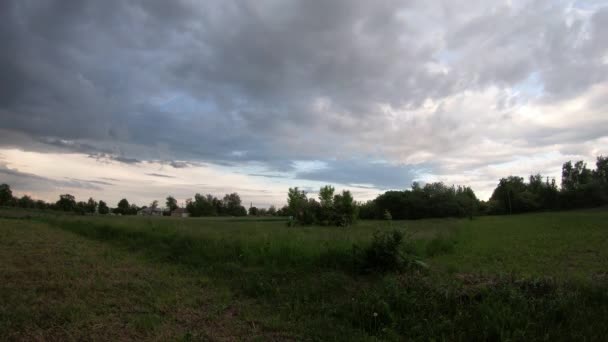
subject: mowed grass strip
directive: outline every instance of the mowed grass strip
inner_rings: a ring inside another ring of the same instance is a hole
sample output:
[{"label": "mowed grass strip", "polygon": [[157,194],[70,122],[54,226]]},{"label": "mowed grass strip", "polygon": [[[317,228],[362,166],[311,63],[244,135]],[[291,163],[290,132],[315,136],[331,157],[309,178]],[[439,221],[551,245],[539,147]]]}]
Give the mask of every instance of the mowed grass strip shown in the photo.
[{"label": "mowed grass strip", "polygon": [[233,302],[229,291],[216,285],[200,274],[187,274],[171,265],[150,263],[135,255],[113,246],[86,239],[38,222],[0,219],[0,340],[53,340],[60,341],[83,340],[115,341],[126,340],[210,340],[224,341],[289,339],[289,336],[276,331],[263,330],[263,326],[253,324],[240,314],[244,311],[241,303]]}]

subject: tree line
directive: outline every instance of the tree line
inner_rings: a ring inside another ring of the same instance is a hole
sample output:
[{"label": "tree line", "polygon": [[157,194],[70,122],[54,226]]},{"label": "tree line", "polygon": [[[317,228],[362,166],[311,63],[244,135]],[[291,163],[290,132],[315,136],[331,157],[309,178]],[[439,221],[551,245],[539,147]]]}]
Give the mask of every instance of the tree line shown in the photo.
[{"label": "tree line", "polygon": [[[297,187],[288,189],[286,205],[279,209],[272,206],[267,209],[254,207],[245,208],[238,193],[227,194],[221,199],[210,194],[202,195],[198,193],[186,202],[185,210],[192,216],[290,216],[290,224],[348,226],[358,219],[410,219],[452,217],[472,217],[476,215],[511,214],[547,210],[560,210],[598,206],[608,204],[608,157],[598,156],[594,169],[589,169],[584,161],[567,162],[562,165],[561,183],[559,187],[555,180],[538,174],[529,176],[527,182],[523,177],[509,176],[500,180],[488,201],[480,201],[469,186],[449,186],[439,182],[421,185],[415,181],[410,189],[386,192],[369,201],[362,203],[355,201],[350,191],[335,192],[335,188],[329,185],[320,188],[317,198],[308,197],[307,193]],[[18,198],[13,196],[9,185],[0,183],[0,206],[56,210],[81,214],[101,214],[136,215],[139,210],[150,207],[156,209],[159,201],[154,201],[148,206],[140,207],[124,198],[119,201],[115,208],[110,208],[107,203],[90,198],[86,201],[77,201],[72,194],[62,194],[56,202],[52,203],[34,199],[27,195]],[[179,207],[177,201],[173,196],[168,196],[163,214],[168,215]]]},{"label": "tree line", "polygon": [[512,176],[501,179],[497,187],[493,192],[488,202],[482,203],[484,212],[488,214],[511,214],[547,210],[560,210],[591,207],[608,204],[608,157],[598,156],[596,162],[596,169],[589,169],[582,160],[575,163],[570,161],[562,164],[561,185],[559,189],[554,179],[544,178],[539,174],[529,176],[527,183],[522,177]]}]

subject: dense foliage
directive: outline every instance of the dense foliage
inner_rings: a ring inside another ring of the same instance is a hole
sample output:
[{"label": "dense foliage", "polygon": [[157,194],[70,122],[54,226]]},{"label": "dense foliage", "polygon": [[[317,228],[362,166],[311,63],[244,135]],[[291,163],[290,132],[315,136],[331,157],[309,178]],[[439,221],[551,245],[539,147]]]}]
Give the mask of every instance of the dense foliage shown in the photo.
[{"label": "dense foliage", "polygon": [[393,219],[416,219],[432,217],[469,217],[474,214],[479,204],[479,202],[471,188],[459,186],[447,186],[440,182],[436,183],[429,183],[422,187],[417,183],[414,183],[411,190],[397,191],[388,191],[378,197],[374,200],[361,205],[361,218],[370,219],[386,219],[388,215]]},{"label": "dense foliage", "polygon": [[490,214],[507,214],[529,212],[541,210],[557,210],[598,206],[608,203],[608,158],[600,156],[597,160],[595,170],[590,170],[583,161],[579,161],[574,164],[570,161],[562,165],[562,176],[561,189],[558,188],[554,179],[544,178],[539,174],[530,176],[527,184],[522,177],[511,176],[501,179],[487,204],[486,212]]},{"label": "dense foliage", "polygon": [[242,207],[240,196],[236,193],[226,194],[222,201],[211,194],[203,195],[197,193],[192,201],[192,199],[187,200],[186,208],[191,216],[197,217],[204,216],[247,216],[247,211],[243,205]]},{"label": "dense foliage", "polygon": [[319,190],[319,202],[313,198],[308,198],[306,192],[297,187],[289,189],[288,194],[286,214],[294,219],[289,224],[297,223],[307,225],[313,224],[326,225],[332,225],[344,227],[352,224],[358,218],[358,208],[349,190],[345,190],[338,194],[334,194],[335,188],[327,184]]}]

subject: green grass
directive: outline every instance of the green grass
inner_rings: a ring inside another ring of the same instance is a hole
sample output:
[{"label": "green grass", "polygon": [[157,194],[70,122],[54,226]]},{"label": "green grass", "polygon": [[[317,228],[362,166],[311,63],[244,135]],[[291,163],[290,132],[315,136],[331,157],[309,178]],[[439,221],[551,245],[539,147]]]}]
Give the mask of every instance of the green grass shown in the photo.
[{"label": "green grass", "polygon": [[[130,316],[128,324],[115,328],[129,339],[142,338],[148,339],[329,340],[602,340],[608,329],[602,318],[608,316],[608,210],[591,210],[509,216],[482,217],[472,220],[440,219],[412,221],[363,221],[351,228],[321,227],[287,228],[283,220],[114,217],[56,216],[38,213],[0,211],[0,228],[1,266],[13,271],[2,273],[4,281],[14,285],[0,288],[0,298],[9,301],[0,305],[0,330],[8,336],[29,339],[25,332],[36,330],[41,337],[64,337],[59,331],[40,329],[44,315],[58,315],[55,325],[77,337],[92,334],[90,323],[117,306],[133,301],[146,308],[146,314]],[[366,275],[357,272],[353,246],[367,247],[375,230],[387,231],[402,230],[409,238],[402,252],[414,252],[430,266],[428,270]],[[127,286],[103,286],[104,278],[97,276],[95,285],[75,283],[76,288],[91,294],[84,305],[80,296],[66,298],[67,308],[18,304],[51,299],[52,293],[25,290],[25,301],[12,299],[29,277],[39,277],[38,287],[50,286],[66,294],[74,281],[91,272],[87,266],[94,264],[97,272],[113,272],[116,259],[147,271],[137,274],[116,272],[115,276]],[[54,276],[32,272],[34,261],[24,265],[9,260],[20,259],[36,260],[41,249],[52,255],[46,268],[60,274],[60,282]],[[198,326],[172,321],[175,312],[197,312],[206,323]],[[117,298],[127,297],[122,304],[106,303],[101,294]],[[177,291],[185,302],[170,299],[164,288]],[[224,327],[221,334],[209,335],[216,325]],[[206,303],[212,310],[197,308],[196,303]],[[158,310],[161,302],[169,309]],[[74,262],[78,267],[65,267]],[[201,294],[201,282],[206,292]]]}]

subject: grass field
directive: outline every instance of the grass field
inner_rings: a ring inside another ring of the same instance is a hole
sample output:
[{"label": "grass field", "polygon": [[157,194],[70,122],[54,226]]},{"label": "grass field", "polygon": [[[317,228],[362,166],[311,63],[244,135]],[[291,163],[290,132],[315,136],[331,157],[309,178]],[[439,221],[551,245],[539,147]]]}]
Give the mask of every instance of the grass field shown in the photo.
[{"label": "grass field", "polygon": [[[508,216],[479,217],[473,220],[361,221],[351,228],[319,227],[287,228],[284,221],[278,220],[62,216],[41,212],[0,210],[0,290],[0,340],[346,340],[588,340],[605,340],[608,326],[608,209]],[[404,231],[408,238],[402,249],[429,264],[428,269],[416,269],[399,272],[363,274],[357,271],[353,246],[367,247],[374,232],[395,230]]]}]

